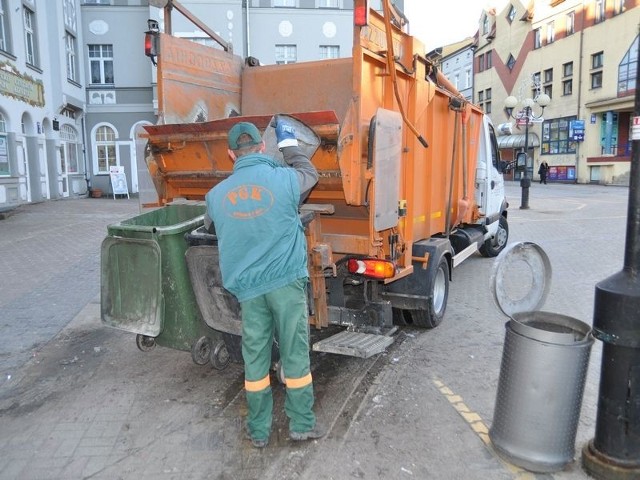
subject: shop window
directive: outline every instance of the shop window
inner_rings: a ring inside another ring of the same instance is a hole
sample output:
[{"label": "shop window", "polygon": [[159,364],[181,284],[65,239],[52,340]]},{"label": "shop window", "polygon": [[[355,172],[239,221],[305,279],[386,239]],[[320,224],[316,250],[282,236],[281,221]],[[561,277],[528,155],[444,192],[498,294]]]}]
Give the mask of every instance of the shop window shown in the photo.
[{"label": "shop window", "polygon": [[569,126],[571,121],[577,118],[573,116],[543,121],[542,126],[541,155],[549,155],[575,153],[576,149],[576,142],[569,137]]}]

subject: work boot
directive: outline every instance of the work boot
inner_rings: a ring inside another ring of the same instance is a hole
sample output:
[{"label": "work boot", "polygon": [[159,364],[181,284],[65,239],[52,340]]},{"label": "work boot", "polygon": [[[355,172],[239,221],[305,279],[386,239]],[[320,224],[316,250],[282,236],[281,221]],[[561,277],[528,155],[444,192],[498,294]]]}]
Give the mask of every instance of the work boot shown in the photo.
[{"label": "work boot", "polygon": [[253,437],[248,427],[249,426],[245,424],[245,438],[249,439],[254,447],[260,449],[264,448],[268,445],[269,441],[269,435],[267,438],[263,439],[258,439]]},{"label": "work boot", "polygon": [[317,439],[321,438],[325,436],[327,432],[325,427],[318,422],[317,422],[313,429],[303,432],[297,432],[291,431],[290,436],[291,440],[297,441],[301,441],[313,439]]},{"label": "work boot", "polygon": [[269,440],[268,436],[266,439],[261,439],[251,438],[251,440],[253,447],[260,449],[265,448],[268,444]]}]

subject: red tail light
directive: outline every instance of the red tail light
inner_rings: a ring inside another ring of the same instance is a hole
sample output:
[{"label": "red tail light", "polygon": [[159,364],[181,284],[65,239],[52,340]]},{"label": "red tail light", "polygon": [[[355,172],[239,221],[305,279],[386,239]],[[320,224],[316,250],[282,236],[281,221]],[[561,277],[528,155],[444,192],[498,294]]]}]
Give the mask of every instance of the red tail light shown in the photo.
[{"label": "red tail light", "polygon": [[373,259],[357,259],[353,258],[348,260],[347,268],[349,273],[361,275],[370,278],[383,280],[381,279],[392,278],[395,274],[395,266],[393,262],[387,260]]},{"label": "red tail light", "polygon": [[368,14],[369,16],[368,0],[356,0],[354,3],[354,22],[355,26],[362,27],[368,25]]},{"label": "red tail light", "polygon": [[144,47],[145,49],[145,55],[150,57],[157,55],[157,35],[152,32],[146,32],[145,35]]}]

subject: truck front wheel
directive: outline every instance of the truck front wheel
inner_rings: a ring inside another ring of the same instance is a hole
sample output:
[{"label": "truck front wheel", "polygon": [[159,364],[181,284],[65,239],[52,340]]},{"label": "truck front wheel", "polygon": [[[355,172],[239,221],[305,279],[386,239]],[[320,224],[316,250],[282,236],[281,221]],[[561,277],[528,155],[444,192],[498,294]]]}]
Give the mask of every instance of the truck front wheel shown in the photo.
[{"label": "truck front wheel", "polygon": [[485,241],[479,250],[482,255],[486,257],[495,257],[504,249],[507,244],[509,235],[509,230],[507,218],[503,216],[500,216],[498,229],[495,236]]}]

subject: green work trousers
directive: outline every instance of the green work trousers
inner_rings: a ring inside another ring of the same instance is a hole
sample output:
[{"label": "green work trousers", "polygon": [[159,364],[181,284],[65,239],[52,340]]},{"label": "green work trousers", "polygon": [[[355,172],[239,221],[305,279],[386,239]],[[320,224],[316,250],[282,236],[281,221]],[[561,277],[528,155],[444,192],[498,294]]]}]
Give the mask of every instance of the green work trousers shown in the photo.
[{"label": "green work trousers", "polygon": [[253,439],[267,439],[271,431],[273,400],[269,377],[274,334],[278,340],[280,356],[287,386],[286,390],[285,411],[289,419],[289,430],[295,432],[305,432],[314,428],[316,419],[313,409],[314,398],[310,370],[308,310],[306,292],[307,278],[297,280],[283,287],[241,303],[242,323],[242,349],[245,371],[246,396],[248,405],[248,428]]}]

